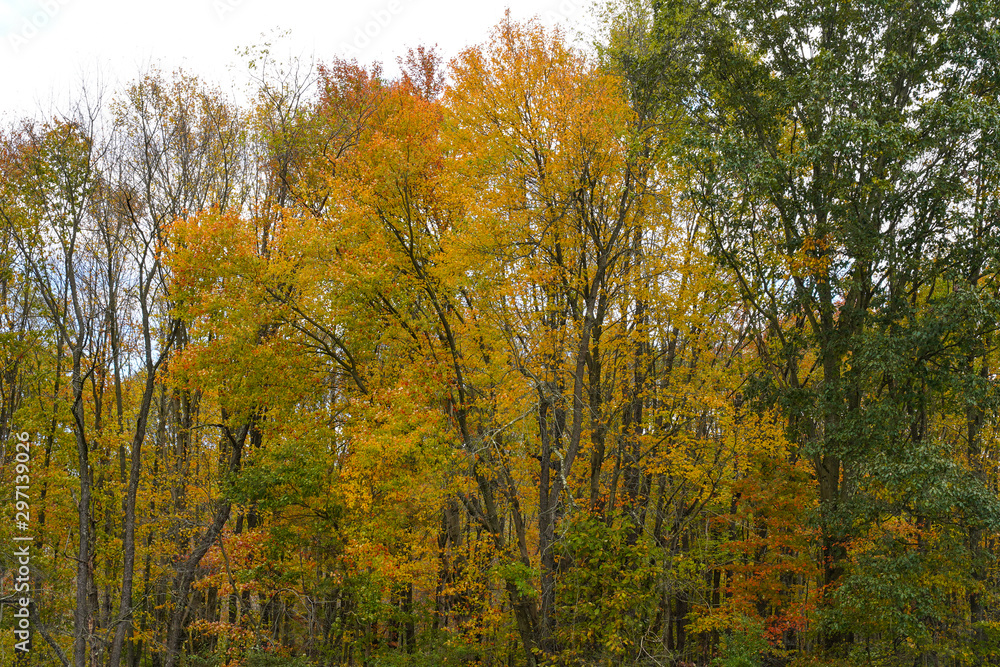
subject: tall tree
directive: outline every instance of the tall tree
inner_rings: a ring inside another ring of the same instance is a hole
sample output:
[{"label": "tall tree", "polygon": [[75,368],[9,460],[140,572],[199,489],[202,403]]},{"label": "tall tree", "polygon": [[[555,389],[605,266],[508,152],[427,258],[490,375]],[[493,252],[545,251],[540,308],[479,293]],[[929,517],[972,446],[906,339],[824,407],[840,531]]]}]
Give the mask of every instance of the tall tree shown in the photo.
[{"label": "tall tree", "polygon": [[[772,397],[786,407],[792,437],[812,464],[818,493],[827,620],[825,643],[832,650],[844,652],[853,628],[836,607],[858,588],[844,587],[850,542],[892,516],[921,525],[996,526],[998,505],[979,480],[958,465],[960,443],[933,428],[935,402],[948,395],[976,404],[987,379],[960,360],[966,355],[982,360],[998,318],[991,279],[997,266],[995,252],[982,233],[995,225],[995,215],[981,207],[973,170],[997,121],[995,97],[982,95],[995,79],[997,6],[989,2],[910,2],[798,3],[764,0],[752,2],[659,5],[659,21],[671,21],[680,11],[696,17],[700,30],[698,83],[688,98],[697,129],[691,133],[689,156],[694,194],[712,234],[714,253],[732,274],[753,314],[762,358],[771,370]],[[970,253],[978,258],[974,281],[968,280]],[[889,632],[908,633],[902,623]]]}]

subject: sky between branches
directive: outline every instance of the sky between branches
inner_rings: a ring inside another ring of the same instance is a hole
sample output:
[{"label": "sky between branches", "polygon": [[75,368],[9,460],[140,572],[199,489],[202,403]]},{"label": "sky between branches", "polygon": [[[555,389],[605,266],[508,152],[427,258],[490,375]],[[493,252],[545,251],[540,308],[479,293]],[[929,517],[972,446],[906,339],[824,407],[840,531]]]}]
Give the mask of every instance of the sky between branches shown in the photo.
[{"label": "sky between branches", "polygon": [[395,72],[395,60],[409,46],[437,44],[447,60],[466,46],[482,42],[509,7],[515,20],[539,16],[547,26],[577,24],[589,15],[591,0],[483,0],[473,3],[456,0],[368,0],[324,2],[304,0],[173,0],[166,2],[139,0],[0,0],[0,117],[49,115],[76,97],[82,81],[92,90],[103,84],[110,91],[156,64],[165,72],[181,67],[227,88],[242,89],[248,80],[245,60],[236,53],[241,49],[271,41],[275,58],[299,57],[329,60],[335,57],[356,57],[360,63],[383,62],[388,73]]}]

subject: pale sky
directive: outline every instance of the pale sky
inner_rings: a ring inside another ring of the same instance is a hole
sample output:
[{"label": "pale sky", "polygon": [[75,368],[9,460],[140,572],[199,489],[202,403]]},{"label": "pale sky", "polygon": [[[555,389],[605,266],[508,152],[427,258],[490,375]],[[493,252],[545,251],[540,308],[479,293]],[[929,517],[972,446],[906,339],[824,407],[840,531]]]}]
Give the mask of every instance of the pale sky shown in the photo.
[{"label": "pale sky", "polygon": [[177,0],[154,2],[142,0],[0,0],[0,119],[10,120],[12,115],[36,115],[61,108],[70,94],[86,78],[90,87],[99,77],[110,90],[132,79],[155,62],[165,73],[181,67],[228,88],[244,89],[248,80],[244,60],[235,52],[240,48],[261,44],[280,31],[289,31],[288,37],[274,41],[272,52],[281,61],[292,55],[324,61],[336,56],[353,56],[363,63],[382,61],[388,73],[395,71],[395,58],[409,46],[438,44],[447,59],[465,47],[485,40],[508,6],[515,20],[537,16],[547,25],[561,24],[571,32],[589,18],[592,0],[362,0],[323,3],[304,0]]}]

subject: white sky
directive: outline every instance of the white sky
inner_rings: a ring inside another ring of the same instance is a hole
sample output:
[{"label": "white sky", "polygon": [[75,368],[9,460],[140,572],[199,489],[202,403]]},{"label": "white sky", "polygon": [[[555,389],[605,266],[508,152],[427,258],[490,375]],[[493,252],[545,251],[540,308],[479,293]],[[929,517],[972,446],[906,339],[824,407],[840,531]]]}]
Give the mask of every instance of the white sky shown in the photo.
[{"label": "white sky", "polygon": [[91,87],[98,78],[111,89],[132,79],[154,62],[166,73],[179,67],[229,88],[243,89],[248,80],[244,63],[235,50],[262,43],[278,31],[290,31],[288,38],[274,41],[272,52],[280,61],[291,55],[328,60],[335,56],[355,56],[362,63],[382,61],[387,72],[395,72],[395,58],[409,46],[438,44],[447,59],[457,54],[461,48],[484,41],[509,6],[515,20],[538,15],[546,25],[562,24],[571,31],[590,16],[591,0],[367,0],[328,2],[297,0],[0,0],[0,118],[44,113],[61,108],[85,78]]}]

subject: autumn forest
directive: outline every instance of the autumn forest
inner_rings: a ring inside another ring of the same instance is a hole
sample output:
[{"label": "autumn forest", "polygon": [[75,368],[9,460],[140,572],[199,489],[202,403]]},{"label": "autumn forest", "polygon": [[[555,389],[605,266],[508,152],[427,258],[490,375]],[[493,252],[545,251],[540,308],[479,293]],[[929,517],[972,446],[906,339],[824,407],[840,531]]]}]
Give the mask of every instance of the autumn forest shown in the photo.
[{"label": "autumn forest", "polygon": [[7,122],[0,130],[0,509],[0,663],[83,667],[546,666],[740,667],[845,665],[958,667],[1000,664],[1000,6],[993,0],[625,0],[598,12],[600,28],[587,44],[535,22],[501,21],[488,39],[447,61],[432,46],[403,49],[397,75],[356,61],[282,62],[264,44],[243,53],[254,88],[242,99],[189,72],[150,71],[110,91],[84,90],[66,112]]}]

